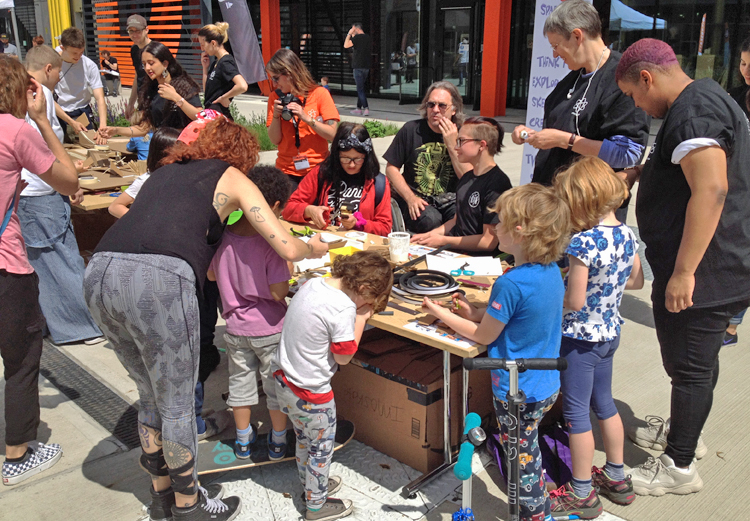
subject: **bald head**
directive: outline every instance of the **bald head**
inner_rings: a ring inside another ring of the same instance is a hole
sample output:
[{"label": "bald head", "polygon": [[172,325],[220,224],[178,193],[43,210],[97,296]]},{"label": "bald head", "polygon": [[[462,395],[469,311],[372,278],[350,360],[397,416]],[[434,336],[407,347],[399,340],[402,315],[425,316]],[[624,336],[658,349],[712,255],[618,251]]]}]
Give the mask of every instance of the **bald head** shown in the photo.
[{"label": "bald head", "polygon": [[645,38],[635,42],[624,52],[616,69],[616,81],[637,82],[641,71],[646,70],[652,73],[657,72],[669,74],[676,68],[681,67],[671,46],[663,41],[649,38]]}]

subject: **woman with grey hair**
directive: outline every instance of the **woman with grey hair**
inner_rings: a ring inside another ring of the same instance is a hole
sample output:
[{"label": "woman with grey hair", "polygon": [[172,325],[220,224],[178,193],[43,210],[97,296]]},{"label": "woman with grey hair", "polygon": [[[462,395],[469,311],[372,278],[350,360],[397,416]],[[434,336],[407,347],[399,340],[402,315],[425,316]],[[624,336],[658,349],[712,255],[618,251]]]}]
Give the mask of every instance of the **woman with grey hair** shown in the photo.
[{"label": "woman with grey hair", "polygon": [[420,106],[421,119],[408,122],[400,129],[383,157],[387,160],[386,174],[394,191],[392,195],[400,207],[407,230],[416,233],[425,233],[440,226],[455,216],[455,192],[458,180],[472,165],[459,163],[455,147],[458,130],[464,119],[462,98],[454,84],[446,81],[434,82],[428,89]]},{"label": "woman with grey hair", "polygon": [[525,142],[538,149],[532,181],[547,185],[551,184],[556,171],[568,164],[580,155],[599,157],[617,171],[640,163],[648,140],[650,118],[618,89],[614,76],[621,54],[608,48],[602,40],[600,16],[595,8],[585,0],[567,0],[557,7],[546,20],[544,33],[552,48],[553,57],[561,59],[571,71],[546,98],[544,114],[544,129],[536,131],[522,125],[516,127],[512,134],[513,142],[520,145]]}]

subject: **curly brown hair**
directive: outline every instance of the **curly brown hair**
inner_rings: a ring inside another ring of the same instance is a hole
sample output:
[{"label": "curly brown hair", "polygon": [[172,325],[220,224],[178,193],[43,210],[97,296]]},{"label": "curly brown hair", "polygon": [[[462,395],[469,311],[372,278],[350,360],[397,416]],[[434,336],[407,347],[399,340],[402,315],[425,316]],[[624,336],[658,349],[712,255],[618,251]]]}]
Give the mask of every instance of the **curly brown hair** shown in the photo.
[{"label": "curly brown hair", "polygon": [[256,138],[244,127],[225,118],[219,118],[208,123],[199,134],[198,138],[189,145],[179,141],[171,148],[169,154],[161,161],[162,165],[183,161],[207,159],[219,159],[228,163],[245,174],[258,162],[260,147]]},{"label": "curly brown hair", "polygon": [[0,113],[5,114],[10,114],[19,119],[24,119],[27,111],[27,102],[26,93],[31,84],[31,77],[27,72],[22,64],[18,60],[11,58],[6,54],[0,54],[0,78],[4,78],[0,83]]},{"label": "curly brown hair", "polygon": [[374,251],[360,251],[348,256],[338,255],[333,262],[332,273],[333,277],[341,279],[344,288],[368,300],[373,300],[373,307],[376,313],[385,309],[393,283],[393,274],[389,263],[383,256]]}]

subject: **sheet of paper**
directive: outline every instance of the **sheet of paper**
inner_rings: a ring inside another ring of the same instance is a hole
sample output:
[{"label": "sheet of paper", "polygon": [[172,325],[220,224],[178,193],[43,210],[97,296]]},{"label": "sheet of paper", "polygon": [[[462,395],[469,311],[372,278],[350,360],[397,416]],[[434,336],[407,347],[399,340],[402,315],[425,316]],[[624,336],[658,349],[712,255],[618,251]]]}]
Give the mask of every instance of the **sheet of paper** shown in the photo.
[{"label": "sheet of paper", "polygon": [[501,276],[503,271],[500,259],[491,257],[470,257],[445,259],[439,256],[427,256],[427,263],[428,269],[449,273],[453,270],[460,269],[464,264],[469,263],[463,269],[467,271],[473,271],[475,276]]},{"label": "sheet of paper", "polygon": [[[410,244],[409,249],[409,253],[413,258],[428,254],[436,248],[433,248],[415,244]],[[427,257],[439,257],[447,259],[458,257],[461,254],[445,250],[436,255]]]},{"label": "sheet of paper", "polygon": [[475,344],[454,333],[450,334],[444,331],[438,329],[437,325],[433,324],[427,325],[420,324],[418,320],[413,320],[404,325],[404,328],[444,341],[448,342],[459,347],[469,349]]}]

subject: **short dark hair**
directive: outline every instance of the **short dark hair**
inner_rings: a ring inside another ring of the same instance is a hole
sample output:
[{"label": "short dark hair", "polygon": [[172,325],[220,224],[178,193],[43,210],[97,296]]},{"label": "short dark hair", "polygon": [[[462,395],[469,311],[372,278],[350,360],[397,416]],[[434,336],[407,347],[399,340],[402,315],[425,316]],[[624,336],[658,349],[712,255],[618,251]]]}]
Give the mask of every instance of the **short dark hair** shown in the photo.
[{"label": "short dark hair", "polygon": [[104,49],[100,51],[100,54],[104,55],[111,56],[111,55],[110,51]]},{"label": "short dark hair", "polygon": [[263,195],[268,205],[272,208],[277,201],[281,209],[285,206],[293,190],[292,184],[287,175],[283,173],[274,166],[266,165],[254,166],[248,173],[247,176],[258,188]]},{"label": "short dark hair", "polygon": [[147,160],[147,169],[149,173],[152,173],[161,166],[161,162],[167,155],[171,147],[176,143],[181,131],[177,129],[169,127],[161,127],[152,134]]},{"label": "short dark hair", "polygon": [[61,45],[65,47],[79,48],[82,49],[85,47],[85,39],[82,31],[75,27],[70,27],[64,30],[61,35],[60,40]]}]

